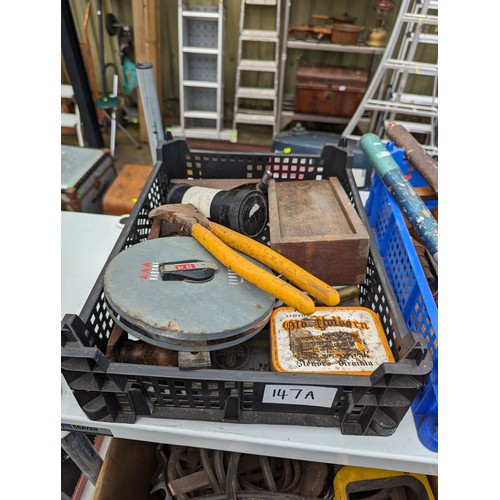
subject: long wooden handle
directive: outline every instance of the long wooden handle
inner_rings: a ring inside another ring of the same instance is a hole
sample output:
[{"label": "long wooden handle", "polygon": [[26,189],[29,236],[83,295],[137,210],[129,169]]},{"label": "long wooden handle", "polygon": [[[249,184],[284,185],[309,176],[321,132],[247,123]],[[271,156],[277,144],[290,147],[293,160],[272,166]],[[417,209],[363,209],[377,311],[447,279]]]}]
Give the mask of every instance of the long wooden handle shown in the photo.
[{"label": "long wooden handle", "polygon": [[331,306],[339,305],[340,299],[339,292],[293,262],[267,246],[217,223],[209,222],[209,228],[216,236],[230,247],[235,249],[261,262],[275,271],[281,274],[291,281],[297,287],[319,300],[326,305]]},{"label": "long wooden handle", "polygon": [[414,167],[422,176],[433,190],[438,194],[438,166],[435,161],[404,126],[396,122],[389,122],[385,127],[387,135],[398,147],[402,147],[407,158]]},{"label": "long wooden handle", "polygon": [[294,308],[304,315],[309,315],[315,311],[315,305],[311,298],[302,292],[251,262],[240,255],[226,244],[208,229],[204,228],[200,223],[192,224],[191,233],[196,240],[225,266],[247,281],[282,301],[289,306]]}]

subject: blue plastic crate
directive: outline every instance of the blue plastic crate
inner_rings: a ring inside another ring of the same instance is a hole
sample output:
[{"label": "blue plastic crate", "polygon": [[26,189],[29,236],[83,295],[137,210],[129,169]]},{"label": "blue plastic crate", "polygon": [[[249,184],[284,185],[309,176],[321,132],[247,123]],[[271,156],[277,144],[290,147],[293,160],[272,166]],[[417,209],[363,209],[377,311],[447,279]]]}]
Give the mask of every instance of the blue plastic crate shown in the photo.
[{"label": "blue plastic crate", "polygon": [[[431,352],[434,366],[427,382],[413,402],[412,409],[419,437],[422,443],[432,451],[438,451],[438,309],[413,244],[402,213],[394,199],[377,174],[375,173],[365,209],[376,241],[408,329],[422,333]],[[394,144],[389,142],[386,147],[414,187],[429,185],[404,157],[403,149],[394,147]],[[429,209],[433,208],[438,202],[433,200],[425,203]]]}]

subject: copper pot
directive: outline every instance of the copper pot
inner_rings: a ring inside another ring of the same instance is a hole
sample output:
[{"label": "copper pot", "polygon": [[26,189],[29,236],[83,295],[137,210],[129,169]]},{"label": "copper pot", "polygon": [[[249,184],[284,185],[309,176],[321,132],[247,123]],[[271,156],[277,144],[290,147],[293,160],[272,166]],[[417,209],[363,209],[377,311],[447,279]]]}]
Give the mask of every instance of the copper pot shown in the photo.
[{"label": "copper pot", "polygon": [[357,19],[358,18],[348,15],[348,13],[345,13],[341,15],[328,16],[326,15],[313,14],[311,17],[314,19],[318,20],[325,21],[325,22],[330,20],[334,23],[354,24]]},{"label": "copper pot", "polygon": [[361,26],[343,23],[337,23],[332,25],[331,41],[336,44],[349,45],[356,45],[359,39],[360,33],[365,30],[365,26]]},{"label": "copper pot", "polygon": [[312,33],[314,33],[315,38],[319,39],[320,40],[327,37],[331,37],[331,35],[332,31],[330,26],[315,26],[311,28]]},{"label": "copper pot", "polygon": [[342,14],[344,15],[336,15],[332,18],[334,22],[335,23],[337,23],[354,24],[357,19],[356,17],[350,16],[346,13]]},{"label": "copper pot", "polygon": [[290,36],[296,40],[306,40],[310,38],[311,34],[311,29],[309,26],[303,25],[296,25],[294,26],[290,26],[289,29]]},{"label": "copper pot", "polygon": [[377,0],[373,8],[377,10],[389,10],[387,11],[393,10],[395,6],[394,5],[390,0]]}]

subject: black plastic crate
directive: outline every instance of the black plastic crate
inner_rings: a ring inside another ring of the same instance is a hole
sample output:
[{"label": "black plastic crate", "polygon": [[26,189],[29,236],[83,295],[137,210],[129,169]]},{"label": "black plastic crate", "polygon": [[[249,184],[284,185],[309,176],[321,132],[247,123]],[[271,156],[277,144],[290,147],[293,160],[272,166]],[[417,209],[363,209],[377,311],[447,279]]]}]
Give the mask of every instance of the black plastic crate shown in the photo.
[{"label": "black plastic crate", "polygon": [[[360,287],[360,304],[375,311],[380,318],[396,362],[382,364],[369,376],[343,375],[308,375],[270,372],[265,360],[269,355],[266,329],[249,342],[250,349],[255,343],[255,363],[242,369],[215,368],[194,370],[113,362],[104,354],[114,323],[106,307],[103,289],[104,268],[79,315],[66,315],[62,322],[62,372],[79,405],[91,420],[134,423],[140,415],[161,418],[271,424],[285,424],[339,427],[343,434],[385,436],[394,433],[432,369],[432,361],[421,333],[408,331],[393,292],[371,232],[351,170],[352,152],[343,146],[325,145],[321,155],[244,154],[191,151],[184,139],[160,143],[158,150],[158,160],[108,260],[124,249],[147,239],[152,223],[148,216],[150,210],[166,202],[169,178],[261,178],[266,168],[271,168],[277,181],[320,179],[337,176],[370,234],[370,249],[365,281]],[[319,386],[335,394],[330,408],[289,404],[288,396],[283,404],[263,402],[265,387],[276,386],[288,395],[298,387],[315,392]],[[247,349],[245,342],[238,348]],[[259,352],[264,354],[260,363]]]}]

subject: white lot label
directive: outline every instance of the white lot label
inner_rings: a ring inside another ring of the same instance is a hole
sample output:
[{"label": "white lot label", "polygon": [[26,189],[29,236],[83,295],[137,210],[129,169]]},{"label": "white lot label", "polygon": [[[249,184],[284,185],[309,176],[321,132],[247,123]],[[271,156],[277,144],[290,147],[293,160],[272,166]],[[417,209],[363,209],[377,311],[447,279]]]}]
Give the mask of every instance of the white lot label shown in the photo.
[{"label": "white lot label", "polygon": [[331,407],[338,388],[327,387],[279,385],[266,385],[264,391],[262,403],[285,404],[290,404],[311,406],[324,407]]}]

